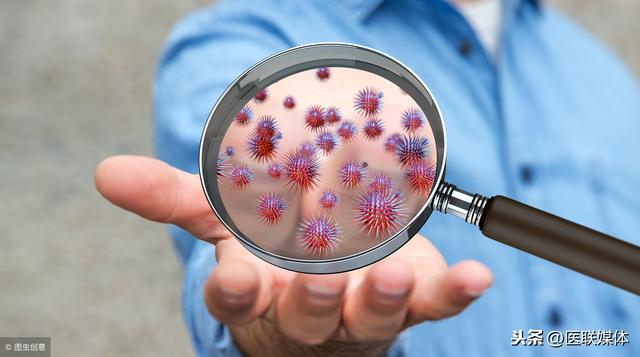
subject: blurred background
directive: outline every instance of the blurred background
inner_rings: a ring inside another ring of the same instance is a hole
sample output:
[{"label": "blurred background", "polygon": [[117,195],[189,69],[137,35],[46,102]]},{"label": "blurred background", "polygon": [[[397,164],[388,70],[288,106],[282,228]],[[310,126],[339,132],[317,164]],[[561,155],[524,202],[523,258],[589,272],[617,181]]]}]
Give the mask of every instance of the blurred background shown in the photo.
[{"label": "blurred background", "polygon": [[[146,222],[109,205],[95,192],[91,173],[99,161],[110,155],[126,153],[152,155],[150,107],[150,89],[156,58],[171,27],[183,14],[211,3],[204,0],[141,0],[129,2],[65,0],[0,0],[0,336],[51,336],[54,355],[142,355],[173,356],[190,354],[190,345],[180,314],[181,267],[173,251],[164,227]],[[635,0],[553,0],[546,3],[563,11],[594,33],[622,57],[638,77],[640,73],[640,2]]]}]

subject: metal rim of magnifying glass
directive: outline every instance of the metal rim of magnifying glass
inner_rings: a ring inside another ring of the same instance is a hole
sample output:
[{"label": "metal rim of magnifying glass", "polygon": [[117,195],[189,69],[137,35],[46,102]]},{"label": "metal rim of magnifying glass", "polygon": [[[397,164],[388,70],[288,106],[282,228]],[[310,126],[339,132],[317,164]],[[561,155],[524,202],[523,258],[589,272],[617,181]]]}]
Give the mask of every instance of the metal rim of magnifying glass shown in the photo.
[{"label": "metal rim of magnifying glass", "polygon": [[[245,248],[258,257],[281,268],[298,272],[320,274],[344,272],[369,265],[389,255],[398,249],[419,231],[432,212],[431,204],[436,193],[436,189],[444,177],[446,157],[446,133],[442,116],[437,102],[424,82],[412,71],[399,61],[384,53],[364,46],[346,43],[315,43],[295,47],[273,54],[254,65],[238,77],[221,95],[209,114],[201,136],[199,155],[199,172],[202,187],[210,207],[223,224]],[[342,67],[358,69],[379,75],[395,84],[412,97],[426,116],[434,136],[437,156],[436,163],[436,175],[432,189],[425,203],[411,221],[395,234],[382,242],[364,251],[347,256],[322,260],[310,260],[286,257],[269,252],[260,247],[244,236],[227,213],[219,194],[217,176],[214,169],[222,140],[236,113],[261,90],[278,81],[295,73],[321,67]]]}]

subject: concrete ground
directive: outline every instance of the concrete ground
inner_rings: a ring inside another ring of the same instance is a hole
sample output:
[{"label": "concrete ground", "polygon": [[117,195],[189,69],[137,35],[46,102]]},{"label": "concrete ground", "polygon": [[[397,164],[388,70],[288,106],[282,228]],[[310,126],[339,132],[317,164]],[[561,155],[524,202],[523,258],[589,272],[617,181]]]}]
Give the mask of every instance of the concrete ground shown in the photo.
[{"label": "concrete ground", "polygon": [[[124,2],[67,0],[4,0],[0,7],[0,336],[51,336],[56,356],[82,355],[167,356],[189,355],[190,347],[180,314],[179,301],[181,270],[163,227],[142,221],[107,204],[94,190],[91,174],[96,164],[106,156],[124,153],[152,155],[149,93],[155,58],[172,24],[185,13],[208,3],[204,0],[145,0]],[[640,2],[632,0],[555,0],[550,3],[565,10],[614,48],[636,72],[640,75],[640,21]]]}]

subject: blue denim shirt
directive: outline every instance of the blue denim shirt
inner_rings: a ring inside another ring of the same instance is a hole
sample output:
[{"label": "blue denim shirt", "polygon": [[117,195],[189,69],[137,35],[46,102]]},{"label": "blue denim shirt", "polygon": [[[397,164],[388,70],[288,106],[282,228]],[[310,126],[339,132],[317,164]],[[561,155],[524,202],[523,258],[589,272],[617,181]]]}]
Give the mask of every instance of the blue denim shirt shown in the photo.
[{"label": "blue denim shirt", "polygon": [[[447,180],[463,188],[488,195],[503,194],[634,243],[640,243],[640,173],[638,141],[640,130],[640,93],[632,75],[618,59],[599,42],[563,16],[535,1],[504,0],[504,20],[499,52],[495,60],[485,52],[469,24],[446,0],[319,0],[313,1],[229,0],[186,16],[173,30],[159,61],[154,90],[155,140],[159,157],[171,164],[189,172],[197,172],[198,145],[203,124],[215,100],[237,75],[262,58],[289,47],[310,42],[339,41],[361,44],[384,51],[410,66],[427,84],[440,104],[447,127],[448,143]],[[496,276],[494,286],[468,310],[455,317],[412,327],[398,339],[389,354],[424,356],[542,356],[546,355],[615,356],[640,356],[640,301],[638,297],[485,238],[475,228],[449,216],[434,214],[420,231],[438,247],[449,263],[471,258],[487,264]],[[209,316],[202,298],[203,281],[215,266],[214,249],[172,226],[171,233],[184,263],[183,312],[198,355],[237,355],[228,329]],[[583,347],[511,346],[512,329],[560,330],[627,330],[631,342],[623,347],[589,346]]]}]

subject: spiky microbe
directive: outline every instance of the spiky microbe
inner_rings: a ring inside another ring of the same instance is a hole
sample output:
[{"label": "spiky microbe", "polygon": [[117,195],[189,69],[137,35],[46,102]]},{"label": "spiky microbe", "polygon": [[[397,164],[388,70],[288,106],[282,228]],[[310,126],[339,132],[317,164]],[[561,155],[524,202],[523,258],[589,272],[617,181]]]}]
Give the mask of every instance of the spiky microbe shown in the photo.
[{"label": "spiky microbe", "polygon": [[317,154],[317,147],[310,141],[306,141],[299,146],[298,151],[301,155],[303,155],[311,157]]},{"label": "spiky microbe", "polygon": [[293,109],[295,106],[295,99],[291,96],[287,96],[284,100],[283,104],[285,108],[289,109]]},{"label": "spiky microbe", "polygon": [[370,140],[374,140],[380,137],[384,131],[384,127],[382,121],[376,118],[371,118],[366,121],[362,129],[364,134],[366,138]]},{"label": "spiky microbe", "polygon": [[306,128],[312,131],[317,131],[325,125],[326,121],[324,108],[318,105],[315,105],[308,108],[305,114],[305,124]]},{"label": "spiky microbe", "polygon": [[327,155],[331,153],[336,148],[337,144],[337,140],[334,134],[330,132],[326,131],[319,134],[316,139],[316,143],[317,147],[321,149]]},{"label": "spiky microbe", "polygon": [[362,230],[371,236],[378,237],[383,234],[390,235],[398,229],[405,216],[405,208],[403,203],[404,199],[402,193],[398,190],[383,193],[372,191],[365,192],[358,200],[356,207],[356,221]]},{"label": "spiky microbe", "polygon": [[353,122],[349,121],[343,121],[339,126],[337,130],[337,135],[341,138],[342,142],[349,142],[355,137],[357,128],[356,127],[356,126]]},{"label": "spiky microbe", "polygon": [[366,162],[362,163],[352,160],[345,162],[339,169],[338,175],[344,187],[352,189],[359,186],[363,179],[365,175],[365,170],[367,166]]},{"label": "spiky microbe", "polygon": [[382,103],[383,93],[372,87],[368,87],[359,91],[356,96],[354,105],[357,112],[362,115],[367,116],[377,115],[382,108]]},{"label": "spiky microbe", "polygon": [[299,242],[306,252],[312,254],[326,255],[334,251],[339,243],[341,234],[340,229],[336,223],[329,217],[322,215],[307,217],[299,226],[297,237]]},{"label": "spiky microbe", "polygon": [[273,138],[277,136],[279,132],[278,127],[276,120],[273,116],[267,115],[262,115],[258,120],[255,127],[255,133],[260,136],[264,137]]},{"label": "spiky microbe", "polygon": [[390,153],[394,153],[396,152],[397,144],[402,140],[402,136],[398,133],[395,133],[387,137],[384,143],[384,150]]},{"label": "spiky microbe", "polygon": [[396,151],[396,156],[401,166],[407,167],[414,163],[424,159],[428,156],[429,146],[428,148],[429,142],[427,138],[419,136],[403,136],[397,144]]},{"label": "spiky microbe", "polygon": [[329,124],[333,124],[338,122],[341,121],[342,117],[340,110],[336,107],[328,107],[325,112],[325,118],[327,123]]},{"label": "spiky microbe", "polygon": [[283,165],[285,177],[289,180],[288,184],[292,188],[299,189],[303,192],[305,192],[309,189],[316,186],[318,179],[320,166],[316,155],[306,155],[298,150],[289,153],[285,156]]},{"label": "spiky microbe", "polygon": [[423,121],[422,114],[420,110],[416,108],[412,108],[405,111],[402,116],[401,122],[404,130],[410,133],[414,133],[418,130],[423,126]]},{"label": "spiky microbe", "polygon": [[434,162],[430,160],[422,160],[416,162],[409,166],[405,173],[405,179],[411,190],[423,194],[429,194],[432,189],[436,173],[436,168]]},{"label": "spiky microbe", "polygon": [[252,171],[248,168],[246,164],[239,164],[233,166],[229,175],[230,180],[234,186],[241,189],[246,187],[253,179],[253,175]]},{"label": "spiky microbe", "polygon": [[286,209],[286,203],[284,199],[280,196],[272,192],[273,193],[262,194],[258,199],[256,208],[256,212],[258,216],[261,223],[271,225],[276,223],[280,220]]},{"label": "spiky microbe", "polygon": [[228,147],[225,149],[220,151],[217,158],[216,163],[216,174],[218,179],[219,179],[226,176],[226,172],[230,165],[229,166],[228,160],[233,154],[233,152],[229,153],[229,148],[231,148],[232,147]]},{"label": "spiky microbe", "polygon": [[229,146],[225,148],[225,154],[229,156],[230,157],[234,155],[235,151],[235,149],[231,146]]},{"label": "spiky microbe", "polygon": [[273,180],[277,180],[281,178],[282,174],[282,165],[278,163],[273,163],[269,165],[267,169],[267,173]]},{"label": "spiky microbe", "polygon": [[241,126],[245,126],[250,123],[253,116],[253,112],[249,106],[245,106],[235,115],[234,119],[237,124]]},{"label": "spiky microbe", "polygon": [[267,136],[261,135],[254,131],[249,136],[247,145],[247,149],[251,158],[259,162],[269,161],[275,157],[277,148],[278,141],[275,137],[271,136]]},{"label": "spiky microbe", "polygon": [[330,78],[330,72],[329,68],[325,67],[321,67],[316,70],[316,76],[320,81],[324,81]]},{"label": "spiky microbe", "polygon": [[319,197],[318,200],[320,207],[323,211],[331,211],[337,207],[338,203],[338,197],[336,193],[330,190],[329,190],[322,192]]},{"label": "spiky microbe", "polygon": [[375,173],[369,182],[369,190],[375,192],[381,193],[390,192],[393,187],[393,182],[391,178],[387,175],[383,173]]},{"label": "spiky microbe", "polygon": [[265,89],[260,90],[253,98],[256,103],[261,103],[265,102],[268,98],[268,91],[265,87]]}]

